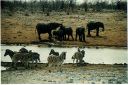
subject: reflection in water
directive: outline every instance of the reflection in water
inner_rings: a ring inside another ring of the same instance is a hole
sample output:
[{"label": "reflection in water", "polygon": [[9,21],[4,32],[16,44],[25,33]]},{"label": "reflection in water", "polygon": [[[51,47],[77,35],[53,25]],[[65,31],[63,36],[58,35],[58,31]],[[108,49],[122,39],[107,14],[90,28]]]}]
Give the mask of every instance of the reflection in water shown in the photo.
[{"label": "reflection in water", "polygon": [[[85,56],[84,58],[85,62],[97,64],[102,63],[107,64],[122,63],[127,63],[127,50],[125,49],[117,48],[119,49],[105,48],[101,48],[97,49],[93,48],[83,48],[84,51],[85,49]],[[74,47],[72,48],[66,48],[52,47],[50,48],[46,47],[48,48],[44,47],[38,47],[37,45],[33,45],[31,46],[26,46],[25,48],[29,50],[32,50],[34,52],[38,52],[40,54],[41,62],[43,63],[47,63],[47,58],[51,49],[53,49],[58,52],[61,53],[63,51],[67,52],[66,57],[66,59],[64,63],[71,63],[73,62],[71,58],[73,55],[77,50],[78,49]],[[20,51],[18,50],[24,46],[1,46],[1,52],[2,50],[1,54],[2,58],[0,59],[3,61],[10,62],[11,60],[9,56],[4,57],[5,50],[8,49],[15,51]]]}]

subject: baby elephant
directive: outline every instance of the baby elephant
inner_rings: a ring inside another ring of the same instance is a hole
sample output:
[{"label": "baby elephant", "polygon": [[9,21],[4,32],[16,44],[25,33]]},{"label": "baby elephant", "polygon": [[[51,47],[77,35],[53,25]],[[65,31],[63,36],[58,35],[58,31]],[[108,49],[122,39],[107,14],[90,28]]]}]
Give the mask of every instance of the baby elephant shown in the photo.
[{"label": "baby elephant", "polygon": [[85,28],[83,27],[77,27],[76,32],[76,36],[75,40],[77,40],[77,36],[79,36],[79,41],[85,41]]}]

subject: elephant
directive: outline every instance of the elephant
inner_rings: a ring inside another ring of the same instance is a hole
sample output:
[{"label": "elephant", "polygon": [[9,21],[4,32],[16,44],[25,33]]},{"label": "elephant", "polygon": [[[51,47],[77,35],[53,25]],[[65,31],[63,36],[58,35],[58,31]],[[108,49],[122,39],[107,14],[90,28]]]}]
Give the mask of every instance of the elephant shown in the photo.
[{"label": "elephant", "polygon": [[36,26],[36,28],[38,35],[39,40],[41,41],[41,36],[40,38],[41,33],[48,33],[49,34],[49,38],[51,41],[52,36],[51,31],[61,26],[63,24],[57,23],[53,22],[55,23],[50,23],[46,24],[42,23],[38,23]]},{"label": "elephant", "polygon": [[72,38],[72,40],[74,40],[73,35],[73,31],[71,27],[65,27],[65,40],[66,38],[66,34],[68,37],[67,41],[68,40],[69,40],[70,35]]},{"label": "elephant", "polygon": [[96,36],[99,36],[99,28],[103,28],[102,31],[104,31],[104,24],[101,22],[89,21],[91,22],[87,23],[88,35],[86,36],[90,37],[91,36],[90,32],[92,31],[90,30],[95,30],[96,28]]},{"label": "elephant", "polygon": [[[64,40],[69,40],[70,35],[72,38],[72,40],[74,40],[73,35],[73,31],[71,27],[66,27],[62,25],[61,25],[59,29],[53,31],[53,35],[59,40],[61,41]],[[68,38],[65,37],[68,36]]]},{"label": "elephant", "polygon": [[79,37],[79,41],[85,41],[85,28],[83,27],[77,27],[76,30],[76,36],[75,40],[77,40],[77,34]]},{"label": "elephant", "polygon": [[62,29],[61,27],[55,30],[53,30],[53,34],[54,38],[60,41],[64,40],[64,36],[65,34],[64,29]]}]

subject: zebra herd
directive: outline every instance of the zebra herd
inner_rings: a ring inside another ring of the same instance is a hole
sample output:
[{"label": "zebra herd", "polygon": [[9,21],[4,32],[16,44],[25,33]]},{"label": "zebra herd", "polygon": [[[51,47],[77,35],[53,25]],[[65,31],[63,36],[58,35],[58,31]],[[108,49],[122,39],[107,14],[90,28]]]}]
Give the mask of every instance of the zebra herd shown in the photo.
[{"label": "zebra herd", "polygon": [[[6,49],[4,56],[5,56],[9,55],[12,61],[12,65],[15,69],[17,67],[16,65],[18,62],[19,60],[27,69],[29,66],[29,62],[32,62],[32,64],[35,63],[37,67],[37,63],[40,62],[41,62],[40,59],[40,54],[39,54],[36,52],[32,52],[32,50],[29,50],[29,52],[26,48],[22,48],[18,51],[20,52],[13,51],[9,49]],[[60,55],[59,52],[55,52],[54,49],[51,49],[51,50],[47,58],[48,66],[50,67],[61,66],[66,58],[66,53],[68,52],[62,52]],[[84,62],[83,57],[84,59],[85,52],[84,50],[80,51],[79,47],[78,50],[78,52],[75,52],[73,56],[72,55],[73,62],[74,64],[75,59],[77,64],[79,63],[83,63]]]}]

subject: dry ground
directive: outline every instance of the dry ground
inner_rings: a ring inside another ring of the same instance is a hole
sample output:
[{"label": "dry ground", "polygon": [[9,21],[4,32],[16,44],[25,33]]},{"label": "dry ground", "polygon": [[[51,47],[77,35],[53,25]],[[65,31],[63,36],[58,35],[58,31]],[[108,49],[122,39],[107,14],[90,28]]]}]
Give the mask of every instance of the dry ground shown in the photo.
[{"label": "dry ground", "polygon": [[[6,71],[2,71],[1,74],[1,83],[4,84],[57,84],[55,83],[59,84],[63,83],[64,84],[68,83],[89,84],[119,84],[123,83],[124,84],[128,83],[127,76],[127,66],[119,65],[99,65],[101,64],[93,65],[89,64],[85,66],[79,67],[77,67],[72,64],[64,64],[60,71],[58,68],[52,67],[53,68],[44,67],[43,65],[35,69],[28,70],[24,70]],[[50,69],[51,71],[48,70]]]},{"label": "dry ground", "polygon": [[[119,46],[127,46],[127,24],[126,20],[127,18],[126,13],[114,11],[109,11],[111,12],[98,12],[94,13],[92,12],[75,14],[65,15],[67,14],[63,12],[59,13],[55,12],[57,13],[52,12],[49,17],[42,13],[29,14],[29,16],[25,16],[25,13],[23,12],[17,12],[13,14],[11,15],[13,16],[6,16],[6,14],[2,13],[1,20],[1,38],[2,38],[1,42],[4,43],[30,43],[33,41],[38,41],[37,34],[35,31],[36,24],[39,23],[58,22],[63,24],[66,26],[71,26],[73,30],[73,34],[75,39],[75,30],[77,26],[84,26],[86,29],[86,26],[88,22],[93,20],[95,21],[99,21],[103,22],[105,26],[105,30],[104,32],[100,32],[100,37],[95,37],[95,31],[92,32],[92,37],[86,37],[86,44],[85,42],[73,41],[64,41],[63,44],[70,45],[96,45]],[[48,34],[42,34],[41,36],[43,40],[47,40],[48,38]],[[85,33],[86,33],[87,36],[87,30]]]}]

